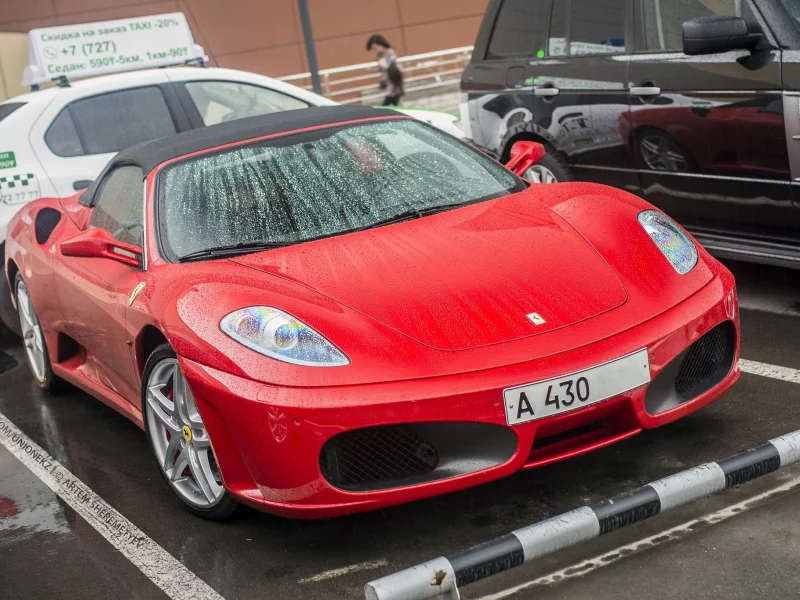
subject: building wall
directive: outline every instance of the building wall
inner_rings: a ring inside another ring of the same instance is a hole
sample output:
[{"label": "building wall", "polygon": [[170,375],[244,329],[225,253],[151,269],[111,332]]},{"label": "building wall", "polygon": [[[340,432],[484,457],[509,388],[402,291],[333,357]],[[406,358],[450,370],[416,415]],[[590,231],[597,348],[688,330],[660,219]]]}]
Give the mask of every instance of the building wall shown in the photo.
[{"label": "building wall", "polygon": [[[34,28],[123,18],[179,11],[186,15],[193,30],[196,42],[203,46],[213,65],[257,72],[272,76],[279,76],[307,71],[307,65],[300,21],[295,0],[0,0],[0,32],[26,32]],[[401,54],[413,54],[473,44],[488,0],[308,0],[310,8],[320,68],[326,68],[366,62],[373,58],[365,49],[366,39],[373,33],[382,33]]]},{"label": "building wall", "polygon": [[0,101],[24,92],[21,83],[23,70],[28,60],[28,36],[20,33],[0,33]]}]

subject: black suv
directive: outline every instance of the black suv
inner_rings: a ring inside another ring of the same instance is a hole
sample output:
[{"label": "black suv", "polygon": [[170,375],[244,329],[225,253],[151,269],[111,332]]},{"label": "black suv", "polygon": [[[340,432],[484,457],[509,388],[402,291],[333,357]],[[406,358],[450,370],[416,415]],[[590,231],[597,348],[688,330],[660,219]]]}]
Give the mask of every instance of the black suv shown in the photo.
[{"label": "black suv", "polygon": [[640,195],[683,223],[707,249],[719,256],[800,267],[800,0],[490,0],[475,46],[473,57],[462,78],[462,116],[467,134],[478,147],[505,161],[514,142],[523,139],[544,142],[548,154],[526,177],[543,183],[576,179],[614,185]]}]

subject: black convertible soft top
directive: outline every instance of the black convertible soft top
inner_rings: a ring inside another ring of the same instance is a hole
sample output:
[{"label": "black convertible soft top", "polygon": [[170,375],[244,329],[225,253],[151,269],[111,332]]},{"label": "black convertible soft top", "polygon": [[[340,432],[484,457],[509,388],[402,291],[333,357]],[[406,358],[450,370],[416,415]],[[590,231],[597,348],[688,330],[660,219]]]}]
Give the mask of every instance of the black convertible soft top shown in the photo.
[{"label": "black convertible soft top", "polygon": [[110,170],[122,164],[132,164],[141,167],[146,177],[156,167],[166,161],[193,153],[240,141],[308,128],[355,120],[382,117],[409,118],[397,111],[360,106],[327,106],[284,111],[207,126],[170,136],[140,143],[118,152],[79,200],[82,204],[91,205],[99,184]]}]

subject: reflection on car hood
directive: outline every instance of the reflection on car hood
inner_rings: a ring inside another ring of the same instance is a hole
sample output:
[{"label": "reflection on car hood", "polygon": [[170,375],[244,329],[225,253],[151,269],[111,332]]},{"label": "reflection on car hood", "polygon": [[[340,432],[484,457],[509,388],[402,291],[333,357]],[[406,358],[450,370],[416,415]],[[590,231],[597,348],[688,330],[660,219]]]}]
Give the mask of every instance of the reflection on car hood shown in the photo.
[{"label": "reflection on car hood", "polygon": [[[575,229],[525,191],[502,199],[485,202],[411,221],[232,259],[237,263],[297,281],[427,346],[451,352],[514,340],[562,328],[616,308],[626,302],[627,292],[608,264]],[[537,325],[527,316],[536,313],[544,322]]]}]

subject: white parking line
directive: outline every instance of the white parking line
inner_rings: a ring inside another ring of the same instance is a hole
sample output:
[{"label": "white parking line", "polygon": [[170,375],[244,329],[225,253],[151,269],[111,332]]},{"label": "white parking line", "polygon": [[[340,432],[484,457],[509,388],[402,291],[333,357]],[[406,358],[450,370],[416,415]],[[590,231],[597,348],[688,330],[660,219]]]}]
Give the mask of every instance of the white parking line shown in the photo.
[{"label": "white parking line", "polygon": [[360,563],[337,569],[329,570],[307,578],[301,579],[297,582],[300,584],[315,583],[345,575],[352,573],[384,567],[390,563],[387,559],[383,558],[377,560]]},{"label": "white parking line", "polygon": [[221,596],[189,570],[180,562],[108,504],[73,474],[23,433],[0,412],[0,443],[92,526],[99,533],[173,600],[224,600]]},{"label": "white parking line", "polygon": [[753,508],[761,502],[773,496],[790,491],[800,486],[800,475],[777,487],[717,511],[623,546],[618,547],[601,555],[574,564],[541,577],[496,593],[480,597],[476,600],[501,600],[522,591],[535,587],[555,584],[579,577],[615,563],[633,554],[673,541],[681,539],[696,532],[697,524],[713,525],[729,519]]},{"label": "white parking line", "polygon": [[753,361],[740,359],[739,364],[742,372],[800,384],[800,370]]}]

